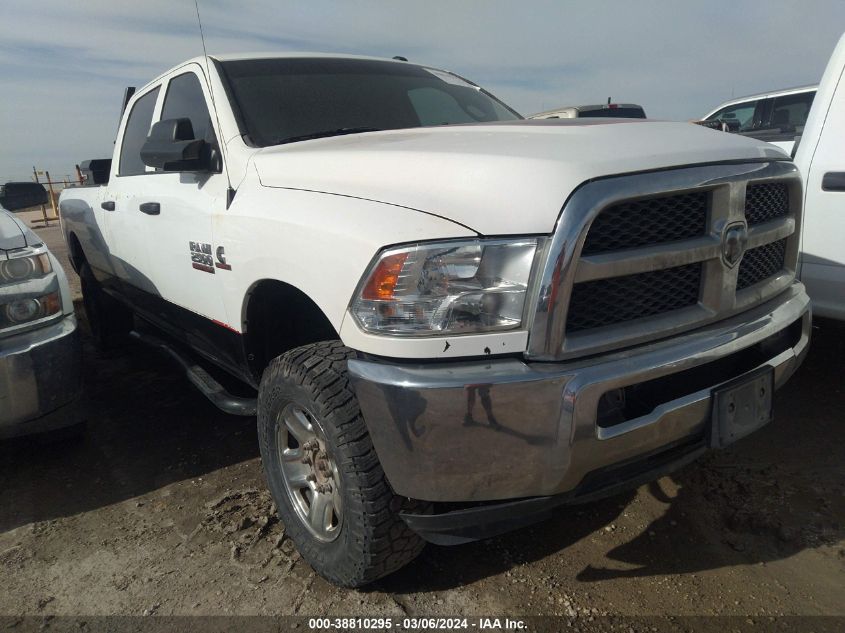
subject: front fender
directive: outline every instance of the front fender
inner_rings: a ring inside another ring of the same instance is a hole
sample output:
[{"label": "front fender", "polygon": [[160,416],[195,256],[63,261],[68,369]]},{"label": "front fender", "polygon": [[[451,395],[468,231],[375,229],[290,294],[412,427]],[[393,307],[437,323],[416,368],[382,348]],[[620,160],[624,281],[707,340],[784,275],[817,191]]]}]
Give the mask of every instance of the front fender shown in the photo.
[{"label": "front fender", "polygon": [[242,303],[250,288],[263,279],[275,279],[300,289],[322,310],[336,331],[340,332],[346,310],[357,285],[377,252],[387,246],[415,241],[477,236],[474,232],[453,222],[413,210],[382,203],[343,196],[290,189],[261,187],[254,179],[249,186],[242,185],[230,209],[214,215],[214,246],[223,246],[230,270],[219,271],[230,325],[243,332]]}]

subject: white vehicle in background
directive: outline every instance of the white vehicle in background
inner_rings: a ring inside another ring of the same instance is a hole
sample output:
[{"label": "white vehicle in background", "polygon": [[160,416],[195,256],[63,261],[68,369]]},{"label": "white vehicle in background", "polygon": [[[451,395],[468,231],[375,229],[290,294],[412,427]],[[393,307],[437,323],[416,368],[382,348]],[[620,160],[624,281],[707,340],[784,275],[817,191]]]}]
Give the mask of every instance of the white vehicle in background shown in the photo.
[{"label": "white vehicle in background", "polygon": [[842,78],[845,67],[845,35],[843,35],[833,53],[818,88],[818,93],[797,146],[794,158],[804,180],[805,219],[800,258],[800,275],[811,297],[815,314],[845,320],[845,153],[842,148],[845,143],[845,83]]},{"label": "white vehicle in background", "polygon": [[719,121],[725,123],[729,131],[774,144],[789,154],[793,149],[795,137],[802,133],[817,89],[816,84],[764,93],[739,98],[723,103],[703,117],[703,121]]}]

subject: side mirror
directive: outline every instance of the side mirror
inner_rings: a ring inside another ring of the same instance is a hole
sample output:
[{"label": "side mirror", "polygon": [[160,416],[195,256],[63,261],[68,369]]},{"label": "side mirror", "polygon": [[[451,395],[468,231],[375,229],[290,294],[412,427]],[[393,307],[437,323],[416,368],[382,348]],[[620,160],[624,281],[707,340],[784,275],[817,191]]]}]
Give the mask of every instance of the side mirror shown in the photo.
[{"label": "side mirror", "polygon": [[207,143],[203,140],[194,138],[194,132],[190,119],[185,118],[163,120],[154,124],[140,152],[141,159],[145,165],[168,171],[210,171],[209,153],[207,149]]}]

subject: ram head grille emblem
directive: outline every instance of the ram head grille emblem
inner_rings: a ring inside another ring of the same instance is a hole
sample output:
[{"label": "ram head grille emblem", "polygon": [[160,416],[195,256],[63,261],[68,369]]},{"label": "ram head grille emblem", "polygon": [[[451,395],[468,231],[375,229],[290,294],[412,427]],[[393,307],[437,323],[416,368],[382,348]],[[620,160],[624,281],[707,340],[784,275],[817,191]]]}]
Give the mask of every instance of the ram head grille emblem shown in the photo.
[{"label": "ram head grille emblem", "polygon": [[745,251],[748,240],[748,231],[745,222],[739,222],[727,226],[723,234],[721,246],[723,263],[730,268],[735,267],[741,260]]}]

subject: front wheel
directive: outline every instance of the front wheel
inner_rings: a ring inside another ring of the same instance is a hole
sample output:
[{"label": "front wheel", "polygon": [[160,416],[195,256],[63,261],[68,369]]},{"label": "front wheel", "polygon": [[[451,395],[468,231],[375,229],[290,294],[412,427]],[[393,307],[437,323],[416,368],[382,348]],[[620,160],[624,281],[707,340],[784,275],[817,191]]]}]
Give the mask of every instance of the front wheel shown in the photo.
[{"label": "front wheel", "polygon": [[403,500],[395,496],[387,483],[348,380],[346,366],[353,353],[339,341],[327,341],[296,348],[272,360],[264,372],[259,389],[258,410],[258,434],[262,458],[269,486],[286,529],[305,560],[321,575],[333,583],[347,587],[359,587],[395,571],[415,558],[423,550],[424,542],[397,516]]}]

